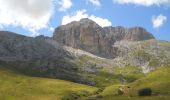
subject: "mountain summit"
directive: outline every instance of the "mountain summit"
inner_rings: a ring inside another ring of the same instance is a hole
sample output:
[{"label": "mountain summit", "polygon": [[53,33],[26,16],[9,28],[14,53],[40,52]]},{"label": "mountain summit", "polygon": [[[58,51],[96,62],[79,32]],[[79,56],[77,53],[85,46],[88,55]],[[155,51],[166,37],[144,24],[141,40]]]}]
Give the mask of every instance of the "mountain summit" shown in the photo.
[{"label": "mountain summit", "polygon": [[153,35],[148,32],[143,28],[139,27],[130,28],[128,29],[120,26],[116,27],[105,27],[103,28],[93,21],[87,18],[83,19],[79,20],[81,21],[75,21],[70,23],[66,25],[60,26],[56,28],[54,34],[53,39],[60,43],[60,44],[70,46],[77,49],[81,49],[83,50],[102,57],[111,58],[115,58],[116,56],[116,50],[112,45],[117,41],[121,41],[125,40],[130,41],[140,41],[145,40],[154,39]]}]

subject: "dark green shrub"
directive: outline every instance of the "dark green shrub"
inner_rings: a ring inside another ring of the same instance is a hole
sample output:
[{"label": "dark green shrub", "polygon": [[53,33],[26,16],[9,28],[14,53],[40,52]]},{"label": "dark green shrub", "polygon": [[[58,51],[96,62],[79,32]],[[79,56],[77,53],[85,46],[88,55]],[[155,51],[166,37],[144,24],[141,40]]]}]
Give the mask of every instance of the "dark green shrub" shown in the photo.
[{"label": "dark green shrub", "polygon": [[144,88],[142,90],[141,88],[138,92],[138,95],[141,96],[151,96],[152,95],[152,91],[151,88]]}]

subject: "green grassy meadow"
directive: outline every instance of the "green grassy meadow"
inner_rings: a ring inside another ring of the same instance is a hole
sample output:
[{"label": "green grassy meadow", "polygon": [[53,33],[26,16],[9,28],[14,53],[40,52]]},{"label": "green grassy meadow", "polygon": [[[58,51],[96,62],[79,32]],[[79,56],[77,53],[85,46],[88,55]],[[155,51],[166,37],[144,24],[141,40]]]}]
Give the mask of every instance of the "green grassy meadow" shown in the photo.
[{"label": "green grassy meadow", "polygon": [[[72,99],[73,100],[76,98],[80,98],[82,96],[86,96],[91,94],[97,90],[97,88],[85,85],[75,83],[61,80],[44,78],[34,77],[26,76],[17,72],[13,71],[12,71],[1,66],[0,67],[0,100],[70,100]],[[67,98],[72,98],[70,99]]]},{"label": "green grassy meadow", "polygon": [[[90,86],[79,84],[67,81],[55,79],[43,78],[27,76],[16,71],[8,69],[2,66],[0,66],[0,100],[170,100],[170,67],[162,67],[154,71],[147,75],[143,76],[140,78],[130,83],[123,85],[117,83],[106,87],[98,88]],[[138,96],[138,91],[143,88],[147,88],[145,87],[151,88],[152,92],[152,96]],[[123,94],[119,95],[118,96],[118,91],[120,88],[123,89]],[[135,78],[139,76],[134,76]],[[127,68],[126,70],[124,70],[126,73]],[[129,96],[132,95],[132,97]]]}]

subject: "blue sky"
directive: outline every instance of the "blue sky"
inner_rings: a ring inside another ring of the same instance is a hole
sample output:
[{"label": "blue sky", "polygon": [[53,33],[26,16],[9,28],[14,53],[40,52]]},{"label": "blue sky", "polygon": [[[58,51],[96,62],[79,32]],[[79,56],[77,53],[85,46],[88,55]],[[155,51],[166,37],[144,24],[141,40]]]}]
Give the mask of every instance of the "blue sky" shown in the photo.
[{"label": "blue sky", "polygon": [[64,25],[72,21],[77,21],[83,18],[90,18],[103,27],[112,25],[113,26],[123,26],[127,28],[138,26],[144,27],[148,31],[152,33],[157,39],[170,41],[170,0],[42,0],[27,0],[0,0],[0,30],[5,30],[14,32],[29,36],[34,36],[42,34],[48,36],[52,36],[54,30],[57,26]]}]

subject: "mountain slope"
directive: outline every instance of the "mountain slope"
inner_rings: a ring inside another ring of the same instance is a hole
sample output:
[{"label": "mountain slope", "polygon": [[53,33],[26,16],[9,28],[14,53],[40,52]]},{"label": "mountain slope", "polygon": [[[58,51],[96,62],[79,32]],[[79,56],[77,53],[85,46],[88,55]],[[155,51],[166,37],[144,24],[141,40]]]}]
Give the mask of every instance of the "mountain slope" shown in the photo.
[{"label": "mountain slope", "polygon": [[[115,64],[121,67],[128,65],[134,66],[142,68],[143,73],[148,73],[157,68],[163,66],[168,66],[166,65],[170,64],[170,52],[169,54],[170,48],[170,43],[165,41],[151,40],[147,40],[143,41],[134,42],[126,41],[120,41],[115,43],[114,46],[114,47],[118,48],[118,57],[114,59]],[[118,63],[120,63],[121,64],[116,64]]]},{"label": "mountain slope", "polygon": [[22,36],[14,33],[8,32],[0,32],[0,61],[8,65],[12,68],[29,75],[34,76],[48,77],[60,79],[69,80],[74,82],[86,84],[100,87],[107,86],[114,84],[119,84],[123,80],[128,83],[132,82],[141,77],[143,77],[144,74],[156,69],[157,68],[168,64],[170,60],[170,54],[168,51],[170,50],[170,46],[169,42],[159,41],[155,40],[135,41],[118,41],[114,43],[113,47],[117,49],[117,55],[114,59],[110,59],[99,57],[88,52],[78,49],[64,46],[54,40],[50,38],[41,36],[34,38]]},{"label": "mountain slope", "polygon": [[61,100],[59,99],[67,100],[69,97],[69,100],[73,100],[70,98],[78,98],[79,96],[88,95],[96,91],[97,89],[97,88],[79,84],[74,83],[66,81],[54,79],[41,78],[37,77],[32,77],[24,75],[15,71],[11,71],[11,70],[5,68],[4,66],[0,65],[0,100]]},{"label": "mountain slope", "polygon": [[162,66],[165,66],[170,63],[170,42],[160,41],[156,40],[152,35],[144,29],[140,27],[129,28],[129,29],[120,26],[116,27],[107,27],[103,28],[91,20],[87,19],[83,19],[77,22],[73,22],[63,26],[60,26],[56,29],[52,38],[42,36],[34,37],[28,37],[17,34],[10,32],[4,31],[0,31],[0,61],[10,66],[10,68],[16,69],[21,72],[33,76],[37,76],[54,78],[67,80],[75,82],[80,83],[101,87],[108,86],[112,84],[127,83],[132,82],[142,77],[146,74]]},{"label": "mountain slope", "polygon": [[72,56],[71,57],[67,51],[66,51],[61,47],[55,47],[50,43],[52,42],[46,42],[45,40],[37,38],[28,37],[20,35],[15,33],[4,31],[0,31],[0,61],[7,64],[8,65],[13,68],[16,69],[21,72],[34,76],[50,77],[54,78],[58,78],[62,79],[76,81],[77,79],[79,83],[80,81],[80,77],[78,72],[77,71],[76,66],[71,60],[73,59]]},{"label": "mountain slope", "polygon": [[[114,74],[114,73],[106,71],[115,66],[110,65],[112,61],[108,59],[98,57],[89,53],[82,54],[80,55],[75,48],[73,53],[72,50],[69,50],[63,46],[62,46],[55,41],[48,38],[40,37],[33,38],[24,36],[9,32],[2,31],[1,33],[0,31],[0,61],[5,64],[9,66],[10,69],[15,69],[25,74],[27,74],[33,76],[49,77],[54,78],[68,80],[80,83],[91,85],[100,86],[98,87],[111,85],[113,83],[119,83],[119,77],[120,77],[119,73]],[[74,54],[76,53],[77,55]],[[91,56],[88,55],[90,54]]]}]

